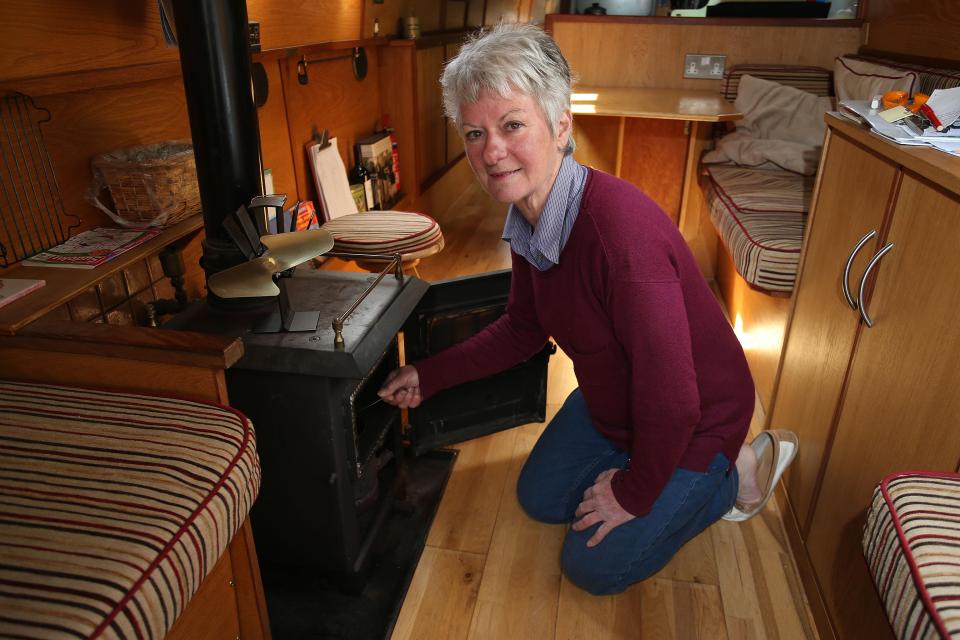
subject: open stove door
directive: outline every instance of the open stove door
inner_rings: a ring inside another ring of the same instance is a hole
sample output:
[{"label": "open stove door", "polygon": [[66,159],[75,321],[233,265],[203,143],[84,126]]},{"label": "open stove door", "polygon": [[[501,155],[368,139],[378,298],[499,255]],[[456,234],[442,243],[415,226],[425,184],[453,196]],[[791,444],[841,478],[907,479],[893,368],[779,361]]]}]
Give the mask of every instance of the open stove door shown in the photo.
[{"label": "open stove door", "polygon": [[[528,423],[545,421],[546,416],[547,372],[549,358],[557,348],[549,341],[545,348],[527,361],[508,370],[487,378],[463,384],[443,391],[409,412],[408,435],[414,454]],[[512,272],[506,270],[432,283],[403,326],[406,362],[412,363],[465,340],[501,316],[506,307]]]}]

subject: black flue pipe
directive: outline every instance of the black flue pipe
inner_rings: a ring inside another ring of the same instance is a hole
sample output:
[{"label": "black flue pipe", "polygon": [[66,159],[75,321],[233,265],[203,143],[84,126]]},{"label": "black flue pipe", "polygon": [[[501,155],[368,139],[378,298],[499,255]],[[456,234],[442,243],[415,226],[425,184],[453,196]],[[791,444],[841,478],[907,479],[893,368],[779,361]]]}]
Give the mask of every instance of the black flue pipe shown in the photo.
[{"label": "black flue pipe", "polygon": [[[202,265],[207,277],[244,261],[244,257],[222,227],[224,219],[263,191],[258,120],[252,90],[246,0],[173,0],[177,37],[205,226]],[[211,294],[209,300],[215,304],[221,301]]]}]

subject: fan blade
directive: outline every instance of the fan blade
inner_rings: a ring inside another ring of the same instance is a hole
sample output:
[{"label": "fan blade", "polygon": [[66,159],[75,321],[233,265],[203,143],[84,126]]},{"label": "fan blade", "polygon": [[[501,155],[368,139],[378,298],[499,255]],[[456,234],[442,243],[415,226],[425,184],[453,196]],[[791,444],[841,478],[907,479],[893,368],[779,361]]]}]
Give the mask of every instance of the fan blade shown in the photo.
[{"label": "fan blade", "polygon": [[290,233],[261,236],[261,241],[267,248],[270,256],[274,258],[278,264],[277,271],[284,271],[325,253],[332,249],[334,242],[332,235],[326,230],[320,229],[316,229]]},{"label": "fan blade", "polygon": [[220,298],[256,297],[275,296],[279,295],[279,289],[273,281],[273,274],[283,270],[272,256],[265,255],[214,274],[208,278],[207,287]]}]

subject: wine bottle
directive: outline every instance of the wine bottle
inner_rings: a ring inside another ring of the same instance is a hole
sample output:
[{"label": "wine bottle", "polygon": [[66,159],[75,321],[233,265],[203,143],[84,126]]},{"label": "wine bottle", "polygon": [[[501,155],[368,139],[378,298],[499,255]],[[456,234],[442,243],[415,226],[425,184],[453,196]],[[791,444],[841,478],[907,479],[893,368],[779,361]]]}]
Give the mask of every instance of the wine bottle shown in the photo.
[{"label": "wine bottle", "polygon": [[349,175],[349,181],[351,185],[362,185],[364,190],[365,210],[369,211],[375,208],[374,187],[371,177],[368,171],[364,166],[361,155],[359,143],[354,145],[355,163],[352,168]]}]

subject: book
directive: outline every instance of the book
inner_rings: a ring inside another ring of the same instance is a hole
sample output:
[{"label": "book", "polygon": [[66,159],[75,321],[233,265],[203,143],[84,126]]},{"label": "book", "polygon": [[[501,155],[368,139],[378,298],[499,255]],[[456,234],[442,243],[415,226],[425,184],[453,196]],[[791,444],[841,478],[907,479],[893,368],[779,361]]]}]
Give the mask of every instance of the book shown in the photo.
[{"label": "book", "polygon": [[15,301],[44,286],[46,281],[39,279],[0,278],[0,308]]},{"label": "book", "polygon": [[374,179],[376,192],[374,199],[381,211],[393,205],[398,195],[398,180],[394,170],[392,143],[389,133],[382,132],[362,139],[358,141],[361,157],[365,167]]},{"label": "book", "polygon": [[160,234],[161,229],[141,229],[97,228],[80,233],[57,246],[32,256],[23,262],[23,266],[34,266],[91,269],[107,262]]}]

